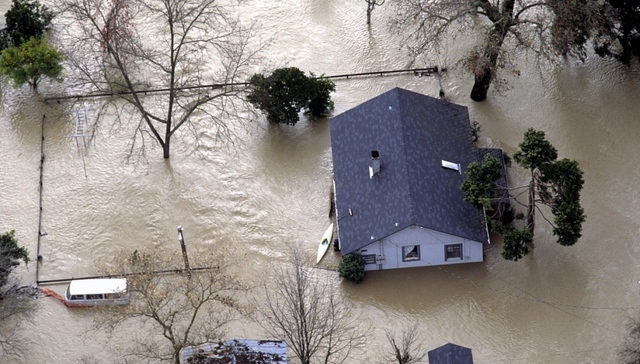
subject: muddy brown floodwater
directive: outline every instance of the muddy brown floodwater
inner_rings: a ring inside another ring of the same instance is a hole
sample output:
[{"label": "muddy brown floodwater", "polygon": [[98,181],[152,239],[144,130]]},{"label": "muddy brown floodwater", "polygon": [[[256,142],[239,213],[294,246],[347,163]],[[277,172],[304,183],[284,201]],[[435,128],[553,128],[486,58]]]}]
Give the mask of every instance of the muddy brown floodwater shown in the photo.
[{"label": "muddy brown floodwater", "polygon": [[[592,55],[583,63],[567,61],[558,69],[537,70],[527,59],[521,59],[521,77],[510,80],[512,88],[503,96],[491,91],[486,102],[473,104],[468,97],[473,80],[454,66],[465,42],[457,42],[440,55],[422,61],[450,67],[441,82],[449,100],[469,107],[470,118],[483,126],[481,142],[513,152],[529,126],[544,131],[563,157],[577,159],[586,175],[582,202],[587,215],[582,238],[573,248],[556,245],[547,224],[538,222],[534,252],[518,263],[501,259],[499,243],[487,248],[485,262],[478,264],[371,272],[361,285],[343,284],[330,272],[363,321],[373,324],[366,353],[352,362],[373,362],[386,342],[385,329],[397,330],[417,322],[429,350],[450,341],[473,349],[475,363],[612,363],[623,340],[627,318],[638,313],[640,295],[638,189],[640,174],[636,159],[640,152],[640,71]],[[184,225],[187,244],[192,248],[211,249],[231,243],[243,252],[243,277],[252,283],[268,272],[270,263],[283,261],[287,242],[300,242],[311,259],[328,221],[331,156],[328,123],[302,121],[294,127],[267,127],[264,122],[238,132],[241,140],[233,150],[205,140],[198,154],[176,139],[170,161],[163,160],[159,149],[151,150],[147,164],[124,164],[131,130],[102,128],[82,156],[75,142],[68,104],[44,104],[27,89],[13,90],[4,86],[0,112],[0,231],[15,229],[19,240],[34,257],[37,250],[41,119],[46,114],[42,223],[40,281],[95,274],[95,265],[119,252],[152,247],[179,253],[176,226]],[[387,29],[391,9],[386,5],[374,10],[371,29],[366,28],[365,1],[312,0],[246,1],[241,16],[261,21],[265,33],[276,37],[264,56],[276,64],[287,64],[321,75],[405,68],[411,61]],[[52,299],[42,298],[32,321],[24,324],[21,332],[27,344],[21,358],[0,358],[6,363],[110,363],[119,353],[131,327],[107,343],[107,335],[92,330],[92,311],[68,309]],[[437,78],[405,76],[339,80],[334,96],[337,114],[396,86],[435,96],[440,88]],[[248,321],[231,327],[230,337],[260,338],[261,332]],[[17,270],[25,284],[35,283],[36,264]],[[42,85],[41,95],[61,94],[64,85]],[[339,258],[331,252],[324,265],[336,266]],[[516,169],[511,175],[512,185],[524,180]],[[11,1],[0,0],[0,12],[4,13]],[[65,286],[48,287],[62,293]]]}]

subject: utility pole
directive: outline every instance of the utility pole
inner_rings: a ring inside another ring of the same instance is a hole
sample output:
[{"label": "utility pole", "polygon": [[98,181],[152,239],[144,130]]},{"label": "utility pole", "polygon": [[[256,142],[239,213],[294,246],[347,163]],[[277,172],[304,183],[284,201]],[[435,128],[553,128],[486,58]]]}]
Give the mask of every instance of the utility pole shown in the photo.
[{"label": "utility pole", "polygon": [[189,279],[191,278],[191,274],[190,269],[187,252],[185,243],[183,235],[183,228],[182,226],[178,226],[177,231],[178,229],[178,239],[180,243],[184,261],[186,272],[187,270],[187,275]]}]

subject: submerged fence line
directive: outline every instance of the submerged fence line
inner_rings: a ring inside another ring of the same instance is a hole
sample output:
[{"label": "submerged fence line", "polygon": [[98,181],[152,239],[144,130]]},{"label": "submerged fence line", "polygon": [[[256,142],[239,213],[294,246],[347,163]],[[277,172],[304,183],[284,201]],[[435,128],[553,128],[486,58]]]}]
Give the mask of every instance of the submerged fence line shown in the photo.
[{"label": "submerged fence line", "polygon": [[[181,273],[186,273],[188,270],[181,268],[177,268],[175,269],[171,269],[140,273],[111,274],[105,275],[94,276],[76,277],[57,279],[37,281],[37,285],[46,285],[64,283],[69,282],[73,280],[85,280],[89,279],[110,278],[118,278],[127,277],[146,274],[158,274]],[[188,269],[191,271],[202,271],[216,269],[219,267],[197,267]]]},{"label": "submerged fence line", "polygon": [[[182,268],[163,270],[141,273],[114,274],[94,276],[76,277],[37,281],[36,282],[36,286],[47,285],[52,285],[69,282],[73,280],[85,280],[89,279],[110,278],[118,278],[127,277],[146,274],[150,274],[157,275],[155,274],[185,273],[189,271],[193,272],[210,270],[219,268],[216,265],[215,267],[200,267],[190,268],[189,270]],[[319,267],[311,267],[311,268],[324,270],[329,271],[336,271],[338,270],[333,268]]]},{"label": "submerged fence line", "polygon": [[39,197],[38,206],[39,210],[38,217],[38,231],[36,251],[36,283],[39,278],[39,267],[42,260],[40,253],[41,237],[43,236],[42,227],[42,214],[43,210],[42,206],[43,196],[43,171],[45,158],[44,147],[44,126],[46,118],[45,114],[42,115],[41,130],[41,150],[40,157],[39,180]]},{"label": "submerged fence line", "polygon": [[[393,70],[355,73],[342,74],[316,77],[313,78],[341,79],[340,78],[348,79],[356,77],[366,77],[375,76],[394,75],[408,73],[412,73],[419,77],[426,76],[430,76],[434,73],[444,72],[448,69],[435,66],[433,67]],[[104,93],[48,97],[43,100],[46,102],[53,101],[62,102],[60,101],[75,99],[75,100],[91,98],[106,97],[120,95],[129,95],[134,93],[130,91],[125,91],[121,92]],[[172,89],[175,91],[201,89],[219,89],[225,87],[244,86],[248,86],[250,82],[237,82],[233,83],[222,83],[202,85],[187,86]],[[134,92],[144,94],[163,93],[171,91],[171,88],[159,88],[157,89],[140,90]]]},{"label": "submerged fence line", "polygon": [[[142,274],[136,273],[105,275],[97,276],[75,277],[49,280],[39,280],[39,265],[41,264],[40,245],[41,237],[46,234],[41,231],[42,227],[42,202],[43,180],[43,167],[45,158],[44,149],[44,130],[45,114],[42,118],[41,152],[40,169],[39,198],[39,216],[37,246],[36,252],[37,256],[36,271],[36,285],[49,285],[69,282],[73,280],[124,277]],[[418,77],[428,76],[447,71],[447,68],[432,67],[366,72],[340,74],[327,76],[313,77],[316,79],[320,78],[335,79],[349,79],[359,77],[369,77],[374,76],[397,75],[411,73]],[[45,102],[54,101],[60,102],[66,100],[75,100],[133,94],[133,92],[120,92],[118,93],[104,93],[48,97],[44,99]],[[172,89],[175,90],[214,89],[219,89],[225,87],[244,86],[248,86],[250,82],[238,82],[234,83],[224,83],[189,86]],[[139,90],[134,93],[150,94],[168,92],[172,90],[168,88],[160,88],[158,89]],[[189,272],[185,269],[171,269],[151,272],[153,274],[184,273]],[[216,267],[197,267],[189,269],[192,271],[200,271],[213,269]],[[318,269],[322,269],[330,271],[334,271],[336,269],[320,267],[312,267]]]}]

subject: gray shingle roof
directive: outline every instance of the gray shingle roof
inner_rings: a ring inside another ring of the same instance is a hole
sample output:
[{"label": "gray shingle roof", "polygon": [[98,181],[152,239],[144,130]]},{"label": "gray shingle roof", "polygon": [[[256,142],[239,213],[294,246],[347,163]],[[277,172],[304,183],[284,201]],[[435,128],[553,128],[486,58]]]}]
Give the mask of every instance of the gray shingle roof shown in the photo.
[{"label": "gray shingle roof", "polygon": [[[463,201],[464,195],[460,188],[465,175],[442,167],[442,160],[460,164],[463,172],[470,162],[477,160],[478,154],[472,143],[470,124],[466,107],[399,88],[395,88],[331,119],[330,128],[335,184],[336,205],[342,254],[347,254],[411,225],[416,225],[480,242],[488,241],[487,233],[480,214],[469,204]],[[380,174],[370,178],[369,166],[373,149],[380,152]]]},{"label": "gray shingle roof", "polygon": [[428,352],[428,359],[430,364],[473,364],[472,350],[468,348],[450,343],[446,344]]}]

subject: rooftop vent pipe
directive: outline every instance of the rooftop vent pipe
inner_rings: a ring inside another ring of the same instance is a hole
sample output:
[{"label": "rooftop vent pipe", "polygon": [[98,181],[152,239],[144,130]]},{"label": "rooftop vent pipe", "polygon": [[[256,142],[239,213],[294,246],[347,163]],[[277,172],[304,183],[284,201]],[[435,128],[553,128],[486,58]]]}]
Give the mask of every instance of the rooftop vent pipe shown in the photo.
[{"label": "rooftop vent pipe", "polygon": [[369,166],[369,170],[370,178],[372,179],[374,175],[379,175],[380,173],[381,165],[380,167],[379,152],[380,151],[374,150],[372,151],[371,152],[371,161]]}]

